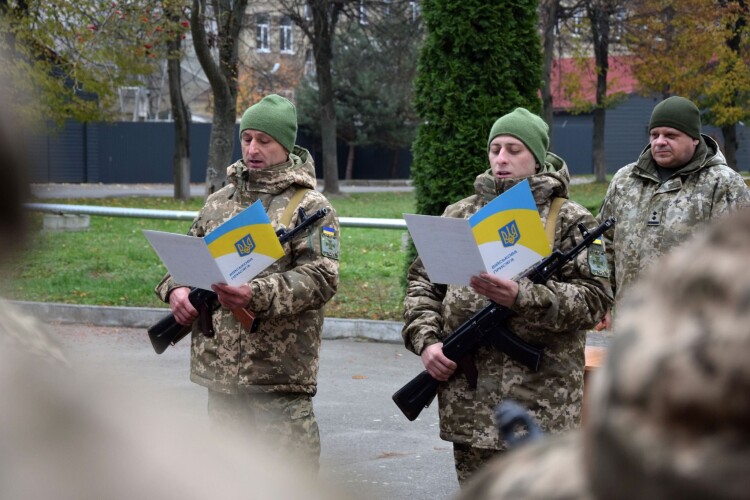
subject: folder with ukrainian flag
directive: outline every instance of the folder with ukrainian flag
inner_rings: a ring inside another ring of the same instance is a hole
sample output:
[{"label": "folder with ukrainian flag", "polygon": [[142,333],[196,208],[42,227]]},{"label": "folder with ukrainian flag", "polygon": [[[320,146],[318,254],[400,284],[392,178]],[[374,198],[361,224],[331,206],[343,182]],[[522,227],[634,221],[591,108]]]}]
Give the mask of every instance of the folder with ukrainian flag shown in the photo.
[{"label": "folder with ukrainian flag", "polygon": [[149,230],[143,232],[175,281],[180,284],[210,290],[211,284],[222,283],[236,286],[247,282],[284,255],[284,251],[261,203],[258,201],[223,223],[203,237],[199,237]]},{"label": "folder with ukrainian flag", "polygon": [[407,226],[430,279],[434,283],[468,286],[470,277],[484,272],[511,279],[552,252],[528,182],[524,180],[494,199],[468,219],[461,219],[411,214],[404,214]]}]

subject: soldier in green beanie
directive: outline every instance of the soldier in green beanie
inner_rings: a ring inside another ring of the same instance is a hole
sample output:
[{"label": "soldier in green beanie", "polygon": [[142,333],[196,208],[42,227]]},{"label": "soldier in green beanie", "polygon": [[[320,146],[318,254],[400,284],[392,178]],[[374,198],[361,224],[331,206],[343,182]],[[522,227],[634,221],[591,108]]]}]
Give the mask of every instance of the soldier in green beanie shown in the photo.
[{"label": "soldier in green beanie", "polygon": [[[463,485],[470,476],[492,457],[505,451],[508,444],[499,436],[494,419],[494,407],[507,398],[515,399],[529,409],[537,423],[547,432],[557,433],[578,427],[581,415],[586,329],[593,327],[612,303],[612,295],[606,275],[606,265],[593,265],[586,250],[558,276],[544,284],[534,284],[529,279],[509,280],[484,273],[471,279],[470,286],[432,284],[419,257],[409,268],[402,337],[407,348],[420,356],[427,372],[440,383],[438,394],[441,438],[453,443],[454,460],[458,481]],[[521,107],[496,120],[490,131],[487,151],[488,169],[476,177],[475,194],[447,207],[443,217],[468,218],[497,197],[523,180],[528,180],[541,219],[547,226],[550,246],[565,253],[582,240],[579,223],[591,228],[597,225],[594,217],[583,207],[568,199],[569,172],[564,160],[549,151],[548,127],[540,117]],[[506,325],[524,340],[544,349],[544,359],[539,370],[535,372],[497,348],[490,346],[482,347],[461,368],[442,353],[442,341],[489,301],[509,308],[515,313]],[[472,372],[471,366],[475,367],[476,378],[465,375]]]},{"label": "soldier in green beanie", "polygon": [[268,95],[245,111],[240,122],[241,159],[227,168],[228,185],[210,196],[190,229],[189,234],[202,238],[225,221],[257,201],[262,203],[274,227],[291,229],[302,221],[303,213],[309,215],[321,209],[327,209],[326,215],[310,229],[284,244],[285,256],[247,283],[236,287],[216,282],[211,288],[218,294],[218,308],[198,322],[199,313],[188,299],[189,289],[167,275],[156,287],[157,296],[168,303],[178,323],[192,326],[191,381],[208,388],[208,413],[213,425],[248,433],[247,445],[251,447],[258,436],[274,439],[274,448],[308,462],[317,472],[320,449],[319,433],[311,400],[315,393],[325,304],[336,294],[338,280],[339,223],[332,205],[316,188],[316,179],[313,159],[308,151],[296,145],[297,119],[294,104],[279,95]]},{"label": "soldier in green beanie", "polygon": [[[613,177],[600,210],[600,220],[615,216],[617,224],[604,238],[610,270],[610,278],[618,301],[631,284],[660,257],[690,238],[708,222],[729,212],[750,205],[750,192],[742,177],[728,166],[718,144],[710,137],[701,133],[700,111],[691,100],[674,95],[654,106],[648,127],[650,140],[637,161],[622,168]],[[611,328],[612,318],[608,311],[597,329]]]}]

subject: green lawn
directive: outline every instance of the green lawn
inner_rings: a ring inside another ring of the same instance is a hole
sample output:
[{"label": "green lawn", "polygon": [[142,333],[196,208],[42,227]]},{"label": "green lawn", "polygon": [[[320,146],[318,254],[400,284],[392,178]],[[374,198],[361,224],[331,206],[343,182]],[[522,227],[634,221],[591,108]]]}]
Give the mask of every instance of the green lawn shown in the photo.
[{"label": "green lawn", "polygon": [[[142,233],[143,229],[185,233],[190,223],[179,221],[91,216],[90,229],[80,232],[40,232],[42,215],[34,213],[29,249],[14,265],[2,271],[3,295],[21,300],[78,304],[163,307],[153,294],[153,288],[166,270]],[[335,317],[400,320],[402,311],[402,290],[400,281],[405,271],[403,244],[406,231],[387,229],[364,229],[343,227],[341,233],[341,259],[339,292],[327,308],[327,315]],[[383,192],[342,195],[330,198],[340,217],[402,218],[402,213],[415,211],[414,193]],[[197,198],[186,203],[167,198],[125,198],[95,199],[39,200],[46,203],[55,203],[177,210],[199,210],[203,199]],[[606,190],[606,184],[571,185],[571,197],[595,213]]]}]

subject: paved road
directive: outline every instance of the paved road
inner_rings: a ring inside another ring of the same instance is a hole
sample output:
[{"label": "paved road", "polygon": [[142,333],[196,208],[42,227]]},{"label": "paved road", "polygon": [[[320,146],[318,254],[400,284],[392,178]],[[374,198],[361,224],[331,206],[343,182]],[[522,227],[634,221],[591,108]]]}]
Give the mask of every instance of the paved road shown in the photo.
[{"label": "paved road", "polygon": [[[415,422],[408,421],[390,399],[393,392],[422,370],[421,361],[398,344],[348,339],[323,341],[318,393],[314,401],[322,438],[321,477],[356,493],[357,499],[419,500],[451,498],[458,490],[454,472],[451,445],[439,439],[436,404],[425,410]],[[100,377],[107,372],[114,380],[126,377],[133,383],[146,387],[149,396],[163,396],[177,411],[193,418],[206,419],[206,390],[188,381],[189,347],[186,341],[158,356],[153,351],[143,329],[91,326],[72,324],[53,324],[49,327],[60,339],[74,364],[84,371]]]}]

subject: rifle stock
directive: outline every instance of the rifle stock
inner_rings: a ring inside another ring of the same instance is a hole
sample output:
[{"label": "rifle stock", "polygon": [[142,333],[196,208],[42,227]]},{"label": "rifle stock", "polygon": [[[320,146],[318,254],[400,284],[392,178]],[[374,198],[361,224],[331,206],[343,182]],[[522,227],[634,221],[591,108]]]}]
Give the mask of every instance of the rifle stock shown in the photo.
[{"label": "rifle stock", "polygon": [[[509,309],[492,302],[476,313],[449,335],[443,343],[443,355],[456,362],[473,352],[481,345],[487,342],[504,352],[514,360],[526,366],[533,371],[537,371],[541,364],[542,349],[528,343],[513,333],[504,323],[512,313]],[[583,240],[568,252],[562,254],[558,249],[521,275],[538,284],[545,283],[550,277],[607,231],[615,225],[615,219],[611,217],[589,232],[581,223],[578,227],[583,236]],[[392,399],[408,419],[412,421],[431,403],[435,396],[440,382],[431,377],[427,371],[425,370],[392,395]]]},{"label": "rifle stock", "polygon": [[437,392],[439,382],[435,379],[425,370],[420,373],[413,379],[396,392],[393,396],[393,400],[407,418],[411,421],[415,420],[423,408],[429,407]]},{"label": "rifle stock", "polygon": [[[161,355],[170,345],[174,345],[185,337],[192,329],[192,325],[182,325],[177,322],[173,314],[169,313],[148,329],[149,338],[156,353]],[[282,245],[323,217],[328,213],[329,208],[322,208],[307,217],[303,208],[299,208],[299,218],[301,222],[291,230],[280,229],[276,233]],[[205,307],[210,308],[209,313],[218,308],[216,292],[196,288],[192,288],[188,297],[192,305],[199,311]],[[246,328],[250,327],[255,316],[248,311],[232,311],[239,322]],[[210,313],[208,318],[210,322]]]}]

